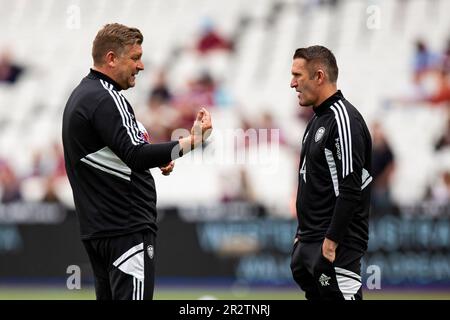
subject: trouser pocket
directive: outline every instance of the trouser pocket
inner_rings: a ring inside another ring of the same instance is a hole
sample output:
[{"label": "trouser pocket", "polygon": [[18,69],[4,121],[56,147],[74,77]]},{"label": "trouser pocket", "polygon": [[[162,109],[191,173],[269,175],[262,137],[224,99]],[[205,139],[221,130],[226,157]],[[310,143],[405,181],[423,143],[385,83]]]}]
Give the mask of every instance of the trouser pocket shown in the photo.
[{"label": "trouser pocket", "polygon": [[338,286],[334,264],[324,257],[321,250],[321,245],[320,247],[320,252],[313,268],[313,275],[317,285],[321,298],[325,300],[344,300],[344,297]]}]

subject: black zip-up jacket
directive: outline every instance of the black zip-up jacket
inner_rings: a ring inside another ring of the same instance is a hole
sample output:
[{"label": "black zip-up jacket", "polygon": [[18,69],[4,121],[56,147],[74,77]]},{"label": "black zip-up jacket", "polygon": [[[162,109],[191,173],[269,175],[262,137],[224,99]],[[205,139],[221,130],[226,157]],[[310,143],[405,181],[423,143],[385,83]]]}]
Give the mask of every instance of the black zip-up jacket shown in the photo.
[{"label": "black zip-up jacket", "polygon": [[371,157],[372,145],[370,133],[363,118],[356,108],[345,99],[340,90],[314,109],[314,115],[308,124],[302,142],[297,200],[297,207],[298,227],[297,236],[300,241],[307,242],[321,241],[326,237],[342,245],[364,252],[367,248],[371,180]]},{"label": "black zip-up jacket", "polygon": [[91,69],[91,71],[74,90],[69,98],[64,110],[62,134],[66,169],[73,193],[82,239],[89,239],[122,235],[146,229],[157,232],[156,217],[156,193],[155,184],[149,168],[165,165],[180,155],[179,141],[157,144],[150,144],[144,139],[143,132],[139,129],[132,107],[122,94],[120,86],[104,74]]}]

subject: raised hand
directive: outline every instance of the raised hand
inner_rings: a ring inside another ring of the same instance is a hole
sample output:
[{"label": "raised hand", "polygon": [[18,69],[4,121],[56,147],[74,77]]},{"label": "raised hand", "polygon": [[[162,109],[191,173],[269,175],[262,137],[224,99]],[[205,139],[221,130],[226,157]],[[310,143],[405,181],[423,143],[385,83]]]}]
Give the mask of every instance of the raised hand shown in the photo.
[{"label": "raised hand", "polygon": [[210,136],[212,129],[211,115],[205,108],[201,108],[201,110],[197,113],[196,120],[195,120],[191,130],[191,136],[192,140],[191,143],[193,147],[195,147],[200,144],[204,141]]},{"label": "raised hand", "polygon": [[171,162],[164,166],[160,167],[160,169],[163,175],[168,176],[172,172],[175,165],[175,163],[176,162],[172,161]]}]

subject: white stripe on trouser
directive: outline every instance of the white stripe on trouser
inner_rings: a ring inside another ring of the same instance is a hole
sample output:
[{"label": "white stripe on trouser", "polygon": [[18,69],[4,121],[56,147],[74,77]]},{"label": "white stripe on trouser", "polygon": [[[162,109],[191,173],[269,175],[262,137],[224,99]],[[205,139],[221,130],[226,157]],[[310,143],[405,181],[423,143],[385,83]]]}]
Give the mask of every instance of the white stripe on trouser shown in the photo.
[{"label": "white stripe on trouser", "polygon": [[144,288],[144,281],[142,280],[136,279],[138,278],[133,277],[133,291],[132,300],[143,300]]},{"label": "white stripe on trouser", "polygon": [[132,300],[142,300],[144,291],[144,255],[143,242],[133,247],[128,250],[117,259],[113,264],[116,267],[121,271],[133,277],[133,289]]},{"label": "white stripe on trouser", "polygon": [[[338,284],[339,289],[343,295],[346,300],[354,300],[355,295],[361,287],[361,277],[355,273],[351,271],[341,268],[335,266],[336,277]],[[354,279],[360,279],[359,280]]]},{"label": "white stripe on trouser", "polygon": [[124,253],[117,259],[113,262],[113,265],[117,267],[119,265],[124,261],[137,252],[143,250],[144,248],[144,244],[143,242],[139,244],[132,247]]}]

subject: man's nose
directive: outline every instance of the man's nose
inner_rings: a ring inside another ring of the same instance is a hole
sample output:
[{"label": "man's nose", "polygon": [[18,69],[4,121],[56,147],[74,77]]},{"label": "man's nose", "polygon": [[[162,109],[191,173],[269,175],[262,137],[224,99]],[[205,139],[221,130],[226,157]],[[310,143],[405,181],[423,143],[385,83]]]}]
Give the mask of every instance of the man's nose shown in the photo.
[{"label": "man's nose", "polygon": [[137,67],[139,70],[144,70],[144,64],[140,61],[139,60]]},{"label": "man's nose", "polygon": [[293,79],[292,81],[291,79],[290,87],[292,88],[296,88],[297,86],[297,81]]}]

